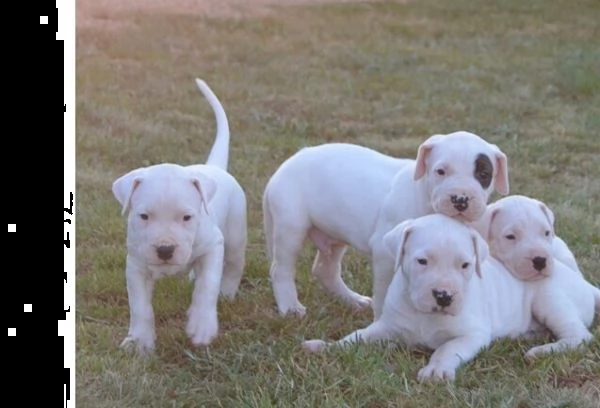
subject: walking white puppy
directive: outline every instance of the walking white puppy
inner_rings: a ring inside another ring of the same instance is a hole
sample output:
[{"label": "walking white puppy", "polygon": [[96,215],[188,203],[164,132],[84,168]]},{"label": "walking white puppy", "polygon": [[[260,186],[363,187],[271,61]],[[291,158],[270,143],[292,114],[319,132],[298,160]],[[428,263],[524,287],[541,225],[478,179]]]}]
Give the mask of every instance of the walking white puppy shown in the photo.
[{"label": "walking white puppy", "polygon": [[[577,280],[572,280],[573,272],[564,267],[551,277],[533,286],[516,278],[499,262],[488,255],[488,246],[479,233],[466,225],[441,214],[431,214],[417,219],[404,221],[384,236],[384,242],[395,260],[395,274],[388,289],[381,317],[366,328],[354,332],[335,343],[327,343],[321,340],[309,340],[302,344],[307,351],[320,351],[331,345],[347,346],[357,342],[399,339],[409,347],[420,346],[434,350],[429,362],[418,374],[418,380],[441,379],[453,381],[458,367],[472,359],[494,340],[505,337],[514,338],[527,334],[535,324],[534,318],[544,323],[556,318],[555,311],[544,307],[544,297],[553,295],[557,287],[562,288],[565,299],[580,299],[575,313],[582,322],[590,326],[594,315],[594,298],[581,296],[583,287]],[[561,339],[566,333],[560,330],[553,333]]]},{"label": "walking white puppy", "polygon": [[312,270],[327,290],[352,305],[362,307],[370,305],[372,300],[353,291],[343,282],[341,275],[341,260],[348,245],[373,258],[374,280],[374,305],[375,318],[379,315],[384,296],[392,276],[392,266],[381,242],[383,235],[403,220],[437,212],[465,221],[474,221],[484,213],[488,199],[495,187],[500,194],[507,194],[509,189],[507,159],[498,147],[471,133],[462,131],[444,135],[434,135],[420,145],[416,160],[393,158],[361,146],[339,143],[326,144],[302,149],[283,163],[268,182],[263,198],[264,224],[268,255],[271,262],[270,275],[278,309],[281,314],[293,313],[305,315],[305,307],[299,302],[295,282],[295,264],[307,236],[318,248]]},{"label": "walking white puppy", "polygon": [[218,333],[217,301],[219,292],[230,299],[235,296],[242,276],[245,260],[246,234],[246,199],[242,188],[228,172],[229,130],[227,117],[219,100],[204,81],[196,79],[196,84],[214,110],[217,126],[216,140],[205,165],[183,166],[167,163],[136,169],[117,179],[112,186],[113,193],[122,206],[123,214],[128,212],[126,277],[130,311],[130,325],[128,335],[120,346],[124,348],[136,347],[138,352],[145,354],[154,351],[156,335],[152,299],[155,281],[161,277],[190,272],[194,285],[191,305],[188,311],[187,333],[194,345],[208,345]]},{"label": "walking white puppy", "polygon": [[[527,357],[531,358],[552,351],[575,347],[591,337],[584,321],[580,321],[580,313],[592,299],[595,304],[596,313],[600,313],[600,290],[587,282],[579,269],[575,259],[565,242],[555,235],[554,227],[555,217],[550,208],[541,201],[521,195],[513,195],[499,200],[489,205],[486,214],[474,225],[487,241],[492,255],[501,262],[516,278],[528,282],[532,291],[539,285],[545,285],[544,280],[553,278],[554,273],[568,278],[570,282],[551,281],[552,292],[540,300],[539,306],[547,310],[550,319],[542,323],[553,332],[561,334],[557,342],[536,347],[528,351]],[[578,296],[569,297],[569,293],[560,285],[568,285],[579,292]],[[569,277],[568,268],[576,272]]]}]

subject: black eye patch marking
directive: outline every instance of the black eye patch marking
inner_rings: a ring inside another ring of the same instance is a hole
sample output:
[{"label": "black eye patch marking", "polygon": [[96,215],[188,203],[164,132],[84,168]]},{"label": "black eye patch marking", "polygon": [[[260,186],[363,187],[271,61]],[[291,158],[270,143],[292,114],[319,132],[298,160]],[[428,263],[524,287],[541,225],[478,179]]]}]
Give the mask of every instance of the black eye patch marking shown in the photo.
[{"label": "black eye patch marking", "polygon": [[491,185],[493,174],[493,165],[490,159],[487,155],[483,154],[479,154],[475,161],[474,177],[480,184],[485,190]]}]

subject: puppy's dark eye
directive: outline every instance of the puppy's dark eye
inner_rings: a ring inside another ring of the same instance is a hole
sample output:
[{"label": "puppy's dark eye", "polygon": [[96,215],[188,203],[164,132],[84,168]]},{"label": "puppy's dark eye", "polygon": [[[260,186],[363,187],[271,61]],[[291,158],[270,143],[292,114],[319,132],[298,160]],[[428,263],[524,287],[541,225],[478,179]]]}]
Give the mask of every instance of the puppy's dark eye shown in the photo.
[{"label": "puppy's dark eye", "polygon": [[190,215],[184,215],[183,217],[183,221],[188,221],[193,217]]},{"label": "puppy's dark eye", "polygon": [[148,220],[149,216],[147,215],[149,214],[144,213],[140,214],[140,218],[143,220]]},{"label": "puppy's dark eye", "polygon": [[436,172],[437,174],[441,176],[445,175],[445,170],[441,169],[437,169]]},{"label": "puppy's dark eye", "polygon": [[423,258],[419,258],[418,260],[417,258],[417,262],[421,265],[427,265],[427,260]]},{"label": "puppy's dark eye", "polygon": [[549,236],[550,235],[550,231],[548,229],[545,233],[545,236]]},{"label": "puppy's dark eye", "polygon": [[508,234],[510,235],[506,235],[505,238],[509,240],[515,240],[516,238],[514,234]]},{"label": "puppy's dark eye", "polygon": [[470,264],[467,262],[466,262],[462,264],[462,268],[464,269],[467,269],[468,268]]}]

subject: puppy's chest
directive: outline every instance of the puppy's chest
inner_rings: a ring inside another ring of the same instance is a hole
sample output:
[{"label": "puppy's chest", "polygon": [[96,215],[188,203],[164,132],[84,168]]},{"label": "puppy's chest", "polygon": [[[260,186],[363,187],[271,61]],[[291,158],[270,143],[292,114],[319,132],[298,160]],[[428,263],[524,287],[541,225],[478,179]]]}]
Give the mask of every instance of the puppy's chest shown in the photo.
[{"label": "puppy's chest", "polygon": [[412,324],[408,325],[400,330],[399,333],[401,338],[406,345],[413,347],[425,347],[434,350],[456,336],[453,330],[447,328],[443,322],[438,322],[437,319],[431,319],[425,318],[421,320],[411,322]]},{"label": "puppy's chest", "polygon": [[152,278],[156,280],[166,277],[178,276],[180,275],[189,274],[192,269],[192,263],[189,263],[184,266],[179,265],[175,265],[165,268],[155,269],[149,268]]}]

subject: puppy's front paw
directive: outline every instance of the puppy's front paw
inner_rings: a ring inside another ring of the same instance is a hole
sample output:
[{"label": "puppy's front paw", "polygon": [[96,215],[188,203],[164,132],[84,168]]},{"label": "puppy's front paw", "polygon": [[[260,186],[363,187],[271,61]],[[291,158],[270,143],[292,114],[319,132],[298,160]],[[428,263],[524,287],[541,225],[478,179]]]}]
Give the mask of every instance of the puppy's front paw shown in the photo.
[{"label": "puppy's front paw", "polygon": [[307,351],[312,353],[319,352],[323,351],[327,347],[328,343],[322,340],[315,339],[313,340],[308,340],[303,342],[302,344],[302,348]]},{"label": "puppy's front paw", "polygon": [[575,349],[585,344],[593,339],[593,334],[586,332],[580,335],[561,339],[557,342],[549,343],[534,347],[528,350],[525,354],[525,359],[530,362],[535,359],[544,355],[561,352],[566,350]]},{"label": "puppy's front paw", "polygon": [[146,356],[150,355],[154,352],[155,346],[155,341],[150,337],[142,338],[129,335],[120,343],[120,348],[128,352],[137,352],[138,355],[142,356]]},{"label": "puppy's front paw", "polygon": [[306,309],[303,305],[298,302],[296,304],[283,307],[279,309],[279,314],[284,317],[291,316],[296,316],[301,318],[305,316],[306,314]]},{"label": "puppy's front paw", "polygon": [[455,379],[455,369],[451,367],[445,366],[438,363],[430,363],[418,371],[418,380],[422,382],[425,381],[442,381],[453,382]]},{"label": "puppy's front paw", "polygon": [[533,347],[525,353],[525,359],[530,362],[537,358],[550,354],[560,352],[568,348],[567,344],[559,342],[555,342]]},{"label": "puppy's front paw", "polygon": [[202,313],[192,310],[189,314],[189,318],[186,330],[186,332],[190,338],[191,342],[196,346],[206,346],[210,344],[218,334],[218,320],[216,311],[209,313]]}]

